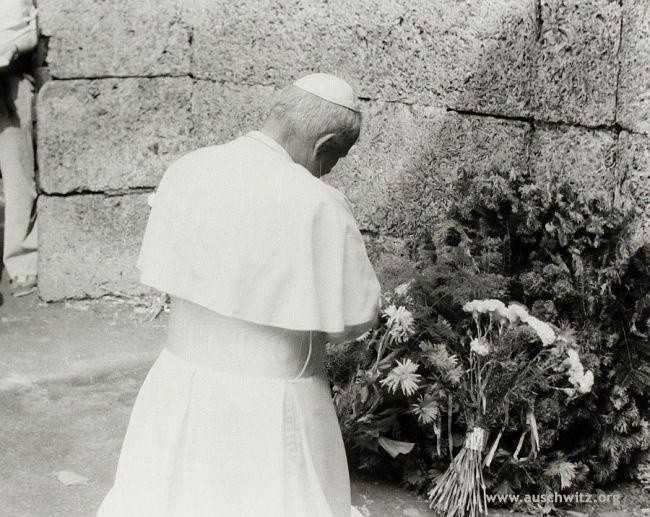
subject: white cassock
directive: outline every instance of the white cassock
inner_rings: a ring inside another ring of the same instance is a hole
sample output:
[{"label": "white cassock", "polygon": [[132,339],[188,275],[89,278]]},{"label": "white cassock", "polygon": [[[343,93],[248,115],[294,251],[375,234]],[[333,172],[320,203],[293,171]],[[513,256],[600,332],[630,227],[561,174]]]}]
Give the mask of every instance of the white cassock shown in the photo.
[{"label": "white cassock", "polygon": [[[253,132],[226,144],[199,149],[179,159],[166,171],[156,194],[138,262],[143,283],[170,294],[172,301],[167,345],[148,374],[136,399],[121,453],[114,485],[99,508],[98,517],[118,516],[151,517],[275,516],[280,517],[349,517],[351,513],[349,478],[346,457],[323,365],[325,335],[334,340],[359,336],[374,324],[379,306],[380,288],[346,198],[295,163],[278,143],[261,133]],[[191,351],[185,358],[178,351]]]}]

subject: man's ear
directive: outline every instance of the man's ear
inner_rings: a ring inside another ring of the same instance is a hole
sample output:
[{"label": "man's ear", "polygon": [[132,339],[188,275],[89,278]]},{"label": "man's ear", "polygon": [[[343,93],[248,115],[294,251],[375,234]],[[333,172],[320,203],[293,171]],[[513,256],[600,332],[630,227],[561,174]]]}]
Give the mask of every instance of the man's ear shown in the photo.
[{"label": "man's ear", "polygon": [[314,149],[313,153],[315,157],[321,154],[331,146],[335,143],[335,133],[328,133],[318,138],[314,145]]}]

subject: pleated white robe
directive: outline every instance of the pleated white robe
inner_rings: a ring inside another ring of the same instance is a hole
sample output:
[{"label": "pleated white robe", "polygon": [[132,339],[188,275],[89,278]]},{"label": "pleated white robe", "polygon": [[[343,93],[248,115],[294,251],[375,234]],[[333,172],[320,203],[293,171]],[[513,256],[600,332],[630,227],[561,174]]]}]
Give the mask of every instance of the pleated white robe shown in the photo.
[{"label": "pleated white robe", "polygon": [[362,333],[373,324],[379,306],[379,285],[345,199],[291,161],[279,145],[257,132],[225,145],[200,150],[175,164],[163,180],[155,199],[139,262],[143,282],[173,295],[168,343],[147,376],[135,402],[121,452],[114,484],[98,511],[98,517],[347,517],[351,515],[349,475],[342,439],[323,365],[324,340],[305,351],[306,336],[342,336]]}]

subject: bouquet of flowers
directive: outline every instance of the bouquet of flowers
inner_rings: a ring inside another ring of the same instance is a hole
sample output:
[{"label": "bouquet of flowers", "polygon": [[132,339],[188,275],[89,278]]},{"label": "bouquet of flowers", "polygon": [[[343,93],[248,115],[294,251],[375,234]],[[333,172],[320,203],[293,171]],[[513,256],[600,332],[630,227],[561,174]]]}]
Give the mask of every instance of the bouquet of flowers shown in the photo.
[{"label": "bouquet of flowers", "polygon": [[[465,304],[462,309],[473,316],[474,330],[469,330],[466,339],[469,350],[462,358],[464,382],[459,383],[457,394],[461,403],[467,430],[463,447],[453,460],[445,473],[438,477],[429,493],[430,506],[447,517],[487,515],[486,493],[482,467],[490,465],[500,441],[513,407],[522,408],[525,415],[524,429],[512,457],[517,458],[521,452],[526,435],[530,437],[529,455],[535,456],[539,450],[539,439],[534,411],[534,401],[537,392],[550,389],[557,390],[569,397],[576,397],[590,391],[593,384],[593,373],[584,369],[577,352],[577,346],[570,332],[561,332],[547,323],[529,314],[525,307],[517,304],[506,305],[498,300],[475,300]],[[483,456],[489,430],[499,428],[487,455]]]},{"label": "bouquet of flowers", "polygon": [[[354,345],[331,345],[328,362],[335,403],[351,460],[361,468],[394,473],[399,469],[404,480],[410,484],[428,490],[432,508],[447,516],[473,516],[487,513],[483,471],[496,459],[525,465],[528,459],[535,460],[540,449],[540,440],[534,406],[541,396],[574,399],[591,390],[593,373],[585,369],[580,360],[578,345],[570,329],[561,330],[531,315],[523,305],[506,305],[498,300],[475,300],[465,304],[461,314],[452,313],[453,325],[436,311],[432,312],[413,281],[384,294],[385,304],[380,325],[358,339]],[[465,433],[465,440],[453,432],[461,428]],[[455,445],[463,445],[459,452],[454,450]]]}]

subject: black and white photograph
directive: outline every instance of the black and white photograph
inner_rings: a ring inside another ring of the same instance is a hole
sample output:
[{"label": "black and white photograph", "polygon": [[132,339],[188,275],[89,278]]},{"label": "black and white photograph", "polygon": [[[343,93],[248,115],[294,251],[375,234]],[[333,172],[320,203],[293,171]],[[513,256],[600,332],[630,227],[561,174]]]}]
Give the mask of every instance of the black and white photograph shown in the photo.
[{"label": "black and white photograph", "polygon": [[0,0],[0,517],[650,517],[650,0]]}]

